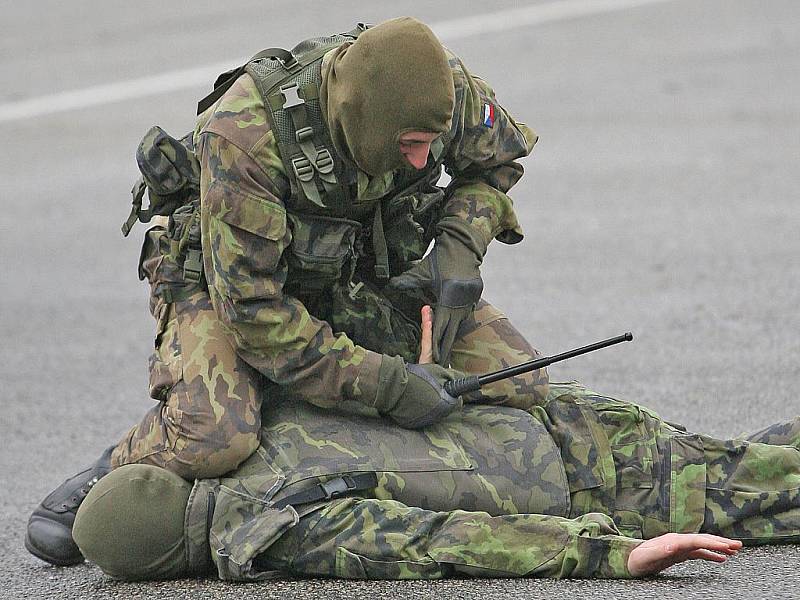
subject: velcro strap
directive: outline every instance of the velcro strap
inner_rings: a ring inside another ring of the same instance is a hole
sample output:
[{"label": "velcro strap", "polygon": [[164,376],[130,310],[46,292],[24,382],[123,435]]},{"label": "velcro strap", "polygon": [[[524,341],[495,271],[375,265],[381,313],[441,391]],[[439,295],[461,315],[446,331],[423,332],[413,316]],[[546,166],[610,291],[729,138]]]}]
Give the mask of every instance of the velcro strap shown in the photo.
[{"label": "velcro strap", "polygon": [[374,215],[372,233],[372,239],[373,251],[375,258],[375,271],[376,277],[380,280],[388,280],[390,275],[387,244],[383,226],[383,221],[381,204],[377,203]]},{"label": "velcro strap", "polygon": [[346,475],[332,479],[326,482],[301,491],[279,500],[273,504],[274,508],[281,509],[289,505],[295,506],[323,500],[335,499],[357,491],[373,489],[378,485],[377,473],[373,472],[366,472],[353,475]]},{"label": "velcro strap", "polygon": [[132,227],[140,217],[140,213],[142,213],[142,203],[144,194],[147,188],[143,177],[140,177],[134,185],[131,191],[133,198],[131,211],[126,221],[122,226],[122,232],[124,237],[127,237]]}]

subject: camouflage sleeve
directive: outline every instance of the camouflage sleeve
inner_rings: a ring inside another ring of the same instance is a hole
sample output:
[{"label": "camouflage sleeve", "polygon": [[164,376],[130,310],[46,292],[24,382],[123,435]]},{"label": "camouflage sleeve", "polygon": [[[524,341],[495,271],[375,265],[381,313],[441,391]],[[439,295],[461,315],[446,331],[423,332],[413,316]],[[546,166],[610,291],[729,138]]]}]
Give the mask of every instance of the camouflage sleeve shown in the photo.
[{"label": "camouflage sleeve", "polygon": [[214,308],[229,333],[232,344],[242,358],[269,379],[281,385],[292,385],[293,392],[319,406],[330,406],[347,399],[371,403],[376,390],[380,356],[356,345],[345,334],[335,334],[327,323],[312,317],[300,301],[282,292],[288,271],[283,254],[292,237],[281,198],[286,191],[287,182],[279,176],[282,166],[274,144],[260,99],[245,87],[234,85],[198,136],[198,152],[201,163],[201,208],[204,267]]},{"label": "camouflage sleeve", "polygon": [[505,243],[516,243],[522,240],[523,234],[514,211],[512,201],[507,193],[523,174],[523,167],[514,160],[529,155],[538,138],[536,134],[523,123],[517,123],[497,101],[494,92],[488,84],[478,77],[471,75],[458,57],[448,54],[454,77],[456,96],[456,109],[453,126],[455,134],[446,154],[445,167],[452,180],[450,187],[453,191],[445,208],[445,216],[454,216],[463,219],[482,233],[487,245],[494,237]]},{"label": "camouflage sleeve", "polygon": [[632,578],[627,566],[630,553],[643,541],[620,535],[610,517],[599,513],[590,513],[571,520],[555,517],[542,517],[546,519],[556,519],[559,526],[566,530],[567,538],[562,550],[550,560],[543,563],[536,570],[535,575],[560,578],[577,577],[622,578]]},{"label": "camouflage sleeve", "polygon": [[[328,505],[311,517],[307,517],[286,534],[286,539],[268,549],[264,555],[276,569],[288,567],[295,573],[303,575],[367,579],[438,579],[456,574],[480,577],[631,578],[627,565],[630,552],[643,541],[619,535],[610,517],[600,514],[587,514],[575,519],[544,515],[529,514],[491,515],[485,512],[459,510],[444,512],[437,512],[409,506],[390,500],[348,498]],[[286,548],[292,548],[291,560],[285,554]]]}]

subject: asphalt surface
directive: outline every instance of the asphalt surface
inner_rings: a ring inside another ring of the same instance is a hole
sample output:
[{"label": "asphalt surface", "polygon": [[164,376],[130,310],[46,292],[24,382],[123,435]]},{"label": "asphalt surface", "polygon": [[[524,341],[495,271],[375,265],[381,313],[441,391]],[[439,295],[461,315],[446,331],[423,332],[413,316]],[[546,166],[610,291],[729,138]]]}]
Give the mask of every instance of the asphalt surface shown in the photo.
[{"label": "asphalt surface", "polygon": [[[547,354],[632,330],[636,341],[550,369],[552,379],[576,378],[598,390],[649,405],[694,430],[727,437],[797,414],[800,373],[800,206],[800,4],[792,0],[678,0],[462,37],[448,43],[472,69],[492,83],[502,104],[540,133],[540,141],[513,196],[527,236],[521,246],[492,246],[484,267],[487,295]],[[246,586],[203,580],[134,584],[113,583],[92,565],[60,570],[31,557],[22,546],[26,517],[46,493],[113,443],[148,406],[146,361],[153,333],[144,286],[134,276],[143,226],[126,241],[119,234],[136,171],[133,153],[140,137],[155,122],[174,134],[189,130],[201,87],[0,122],[0,287],[0,407],[0,516],[0,598],[430,598],[638,598],[646,595],[662,598],[798,598],[800,547],[750,548],[724,566],[693,563],[673,568],[657,579],[633,582],[460,580],[433,582],[282,581]],[[495,14],[522,5],[511,2],[418,2],[324,3],[56,2],[52,0],[6,5],[0,27],[0,109],[13,102],[232,59],[272,46],[289,46],[300,39],[406,13],[436,23],[471,15]]]}]

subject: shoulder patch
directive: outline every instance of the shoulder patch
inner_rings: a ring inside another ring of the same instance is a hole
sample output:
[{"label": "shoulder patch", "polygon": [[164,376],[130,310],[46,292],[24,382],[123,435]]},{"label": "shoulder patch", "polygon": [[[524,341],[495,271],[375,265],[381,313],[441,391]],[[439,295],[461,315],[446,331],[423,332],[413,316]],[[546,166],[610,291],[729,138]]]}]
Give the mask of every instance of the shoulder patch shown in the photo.
[{"label": "shoulder patch", "polygon": [[493,105],[489,103],[484,103],[482,113],[482,122],[484,126],[492,128],[495,120],[495,110]]}]

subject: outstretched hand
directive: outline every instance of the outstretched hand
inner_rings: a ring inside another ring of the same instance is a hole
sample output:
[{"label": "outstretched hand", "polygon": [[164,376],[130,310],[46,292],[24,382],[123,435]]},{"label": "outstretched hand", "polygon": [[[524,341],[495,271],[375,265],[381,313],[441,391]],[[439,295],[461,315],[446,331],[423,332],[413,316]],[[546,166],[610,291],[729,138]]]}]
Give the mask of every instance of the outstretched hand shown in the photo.
[{"label": "outstretched hand", "polygon": [[646,541],[633,550],[628,559],[628,569],[632,576],[640,577],[657,573],[673,565],[689,560],[697,559],[721,563],[726,561],[727,557],[735,555],[742,546],[742,542],[718,536],[707,534],[689,534],[669,533]]},{"label": "outstretched hand", "polygon": [[432,324],[433,320],[433,312],[430,306],[426,305],[421,308],[421,333],[420,352],[418,364],[428,364],[433,362]]}]

